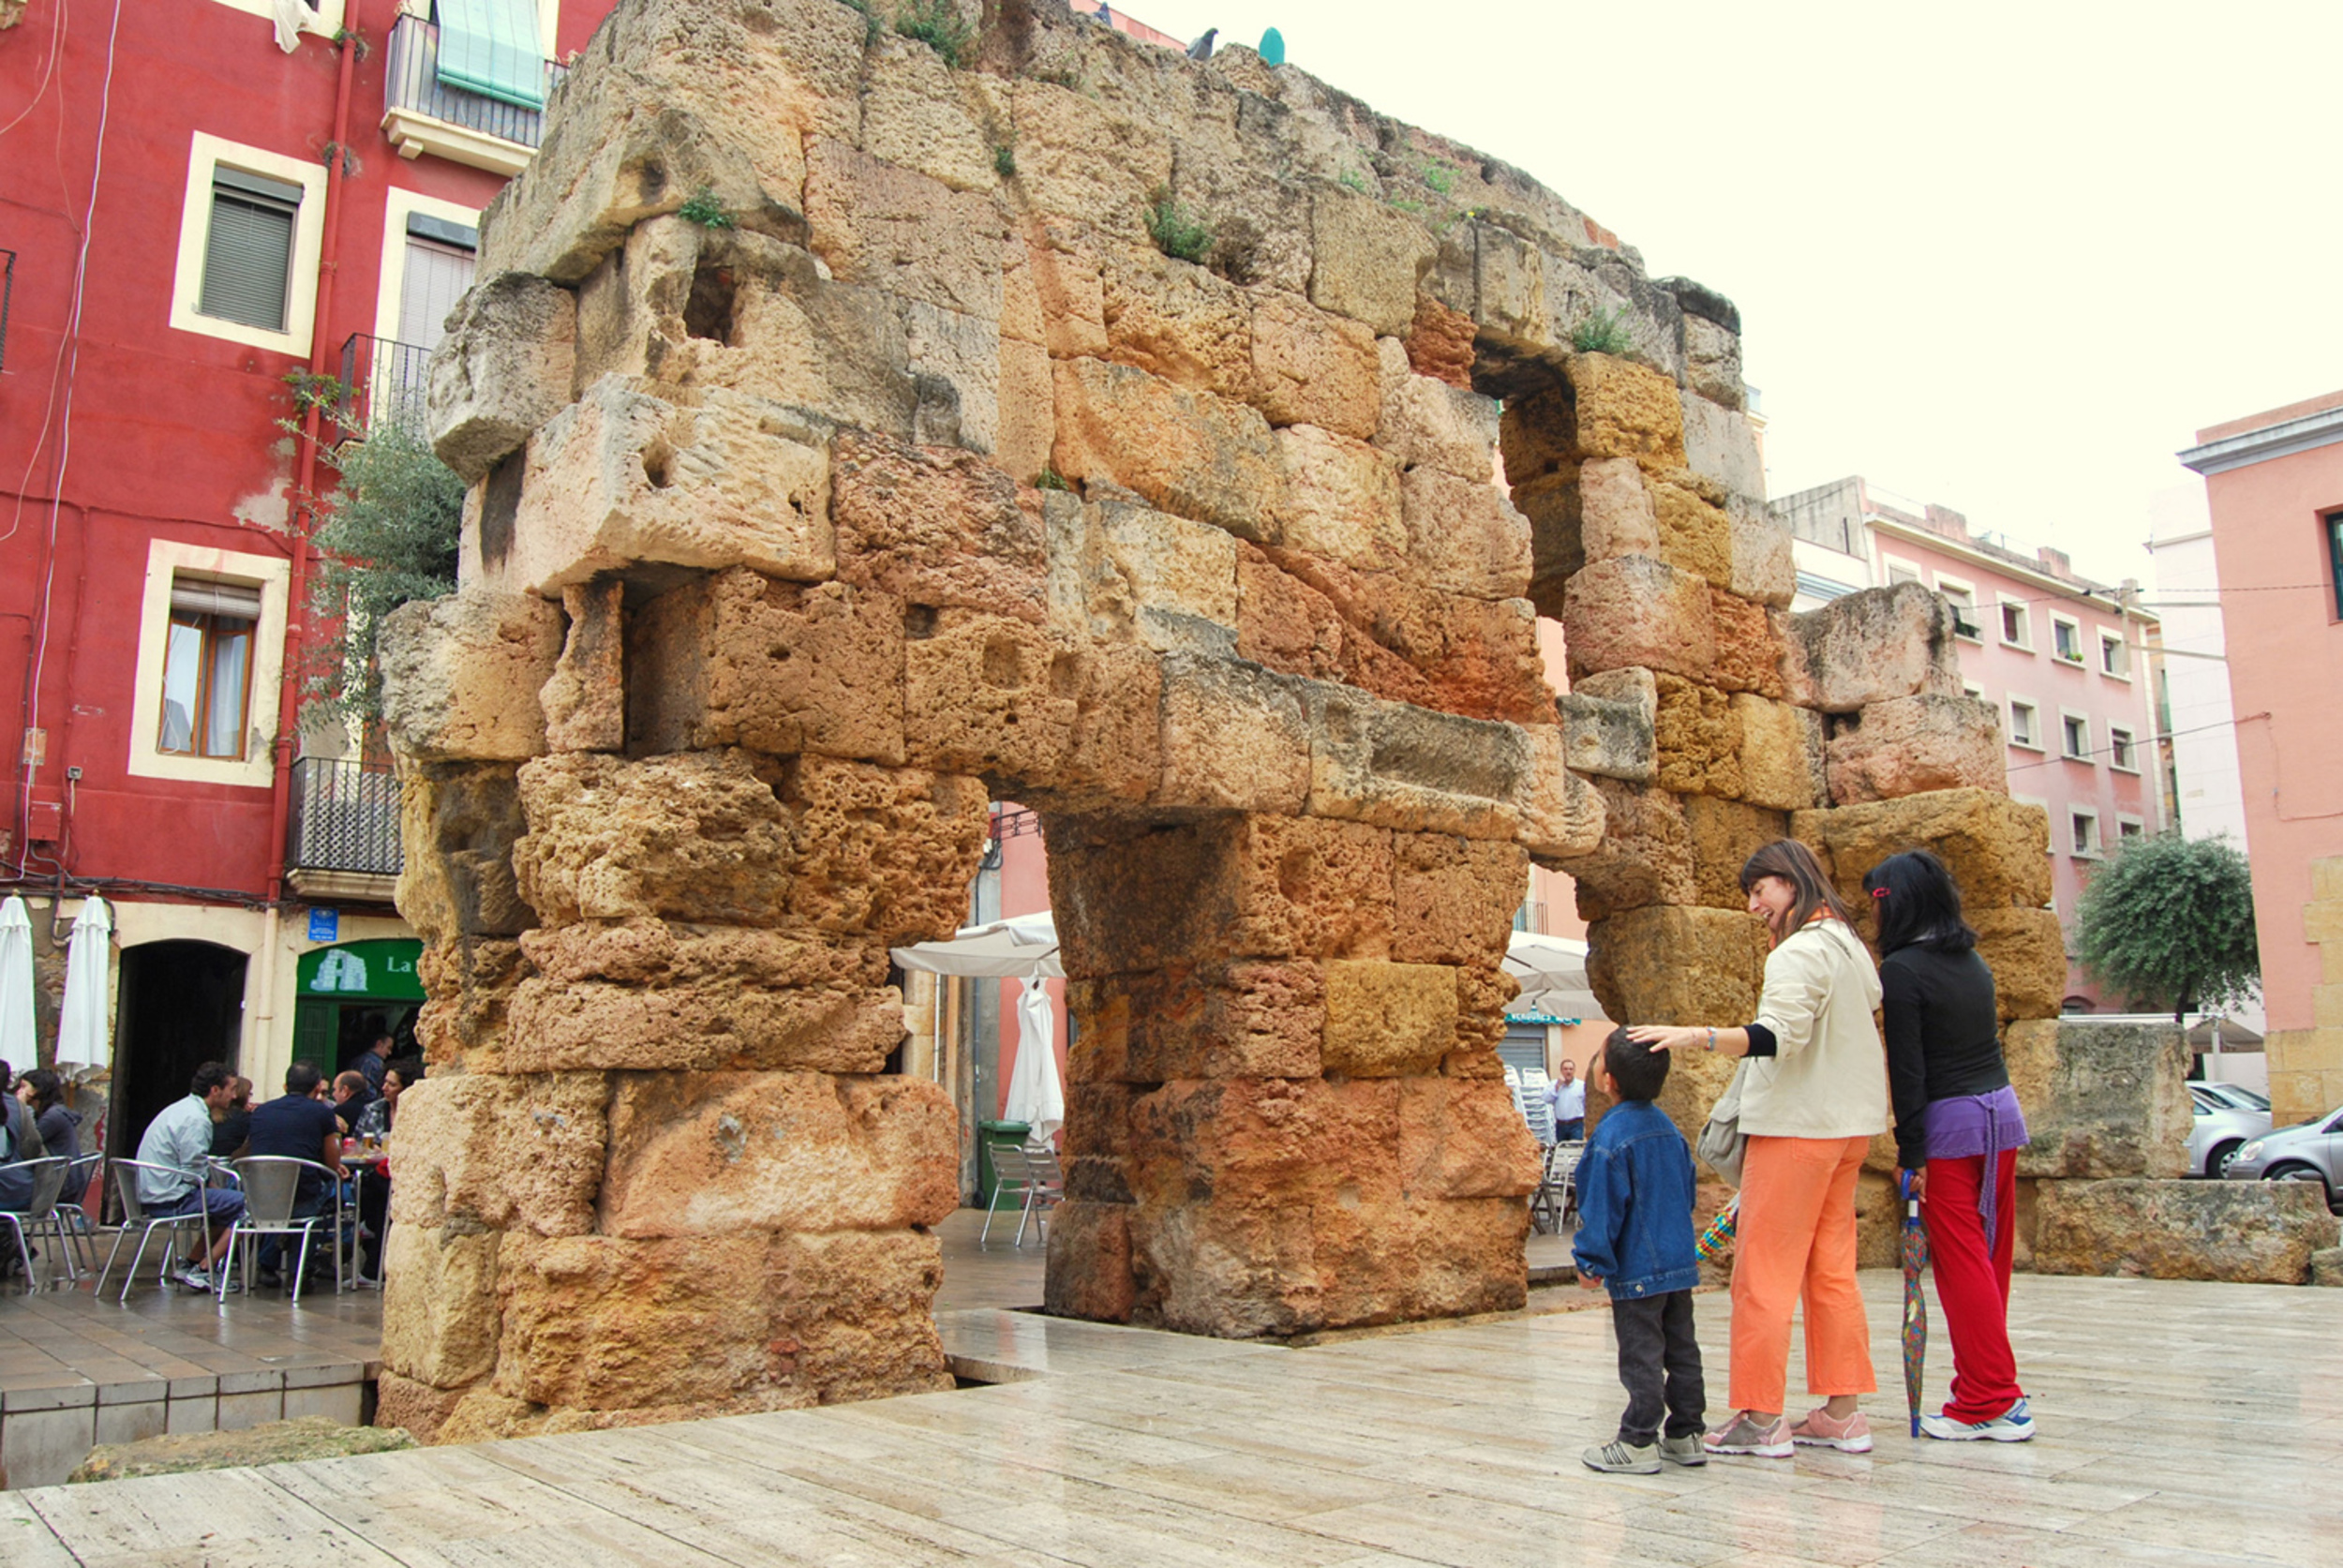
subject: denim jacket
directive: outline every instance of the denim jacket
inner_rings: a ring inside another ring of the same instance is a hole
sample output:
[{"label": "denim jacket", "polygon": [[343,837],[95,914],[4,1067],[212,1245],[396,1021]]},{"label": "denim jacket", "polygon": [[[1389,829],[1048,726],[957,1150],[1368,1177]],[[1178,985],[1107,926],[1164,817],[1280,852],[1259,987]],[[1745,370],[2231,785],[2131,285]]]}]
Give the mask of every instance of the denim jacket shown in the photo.
[{"label": "denim jacket", "polygon": [[1574,1256],[1582,1273],[1601,1279],[1614,1300],[1638,1299],[1693,1288],[1699,1282],[1693,1219],[1695,1176],[1690,1150],[1673,1122],[1650,1101],[1619,1101],[1602,1117],[1577,1167],[1579,1226],[1574,1243]]}]

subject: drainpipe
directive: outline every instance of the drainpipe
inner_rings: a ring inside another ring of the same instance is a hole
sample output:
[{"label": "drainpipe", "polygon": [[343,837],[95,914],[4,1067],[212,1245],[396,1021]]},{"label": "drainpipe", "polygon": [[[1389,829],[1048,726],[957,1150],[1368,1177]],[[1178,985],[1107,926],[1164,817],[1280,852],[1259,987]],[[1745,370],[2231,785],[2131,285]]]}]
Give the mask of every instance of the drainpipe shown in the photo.
[{"label": "drainpipe", "polygon": [[[293,500],[295,509],[286,630],[278,696],[278,717],[272,789],[268,900],[272,908],[281,902],[285,886],[291,778],[299,716],[299,676],[307,620],[306,602],[310,530],[316,520],[313,494],[322,419],[314,399],[304,413]],[[309,374],[322,377],[328,362],[327,326],[332,319],[341,253],[338,239],[345,165],[349,162],[348,129],[354,64],[360,44],[358,19],[361,0],[346,0],[343,29],[337,40],[340,56],[325,193],[321,270],[313,324]]]}]

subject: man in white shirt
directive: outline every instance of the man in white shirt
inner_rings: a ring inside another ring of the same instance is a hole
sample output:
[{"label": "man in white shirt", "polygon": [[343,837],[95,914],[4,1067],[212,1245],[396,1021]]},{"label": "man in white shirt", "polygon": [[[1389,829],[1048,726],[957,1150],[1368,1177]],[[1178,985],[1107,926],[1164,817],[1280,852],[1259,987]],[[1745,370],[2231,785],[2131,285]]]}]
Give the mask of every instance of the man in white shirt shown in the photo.
[{"label": "man in white shirt", "polygon": [[193,1074],[189,1096],[164,1108],[148,1127],[139,1144],[138,1161],[155,1168],[139,1172],[139,1200],[150,1217],[207,1212],[211,1233],[210,1249],[181,1269],[175,1277],[186,1287],[208,1292],[215,1288],[211,1270],[229,1247],[232,1226],[245,1210],[241,1192],[203,1185],[215,1130],[214,1111],[225,1111],[234,1096],[235,1075],[219,1062],[204,1062]]},{"label": "man in white shirt", "polygon": [[1574,1062],[1566,1058],[1560,1062],[1558,1077],[1549,1083],[1547,1097],[1552,1112],[1556,1141],[1561,1142],[1582,1142],[1585,1135],[1586,1089],[1584,1083],[1576,1080]]}]

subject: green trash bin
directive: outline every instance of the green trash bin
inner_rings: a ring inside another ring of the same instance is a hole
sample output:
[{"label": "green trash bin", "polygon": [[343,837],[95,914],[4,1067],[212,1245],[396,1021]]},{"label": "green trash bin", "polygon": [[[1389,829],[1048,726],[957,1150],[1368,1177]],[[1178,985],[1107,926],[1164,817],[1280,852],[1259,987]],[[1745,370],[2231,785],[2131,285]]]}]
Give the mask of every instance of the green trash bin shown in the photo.
[{"label": "green trash bin", "polygon": [[995,1202],[999,1181],[992,1157],[992,1148],[994,1143],[1001,1142],[1022,1145],[1031,1133],[1030,1124],[1011,1121],[979,1120],[979,1196],[983,1206],[990,1212]]}]

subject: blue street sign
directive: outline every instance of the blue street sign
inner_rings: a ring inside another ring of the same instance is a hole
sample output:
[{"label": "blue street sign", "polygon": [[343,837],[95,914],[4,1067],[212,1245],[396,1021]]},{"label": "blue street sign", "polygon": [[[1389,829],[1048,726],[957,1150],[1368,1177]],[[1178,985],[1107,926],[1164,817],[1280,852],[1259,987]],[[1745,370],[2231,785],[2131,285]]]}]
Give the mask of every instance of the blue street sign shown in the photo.
[{"label": "blue street sign", "polygon": [[338,940],[338,911],[331,908],[311,908],[308,913],[307,939],[312,942],[333,943]]}]

